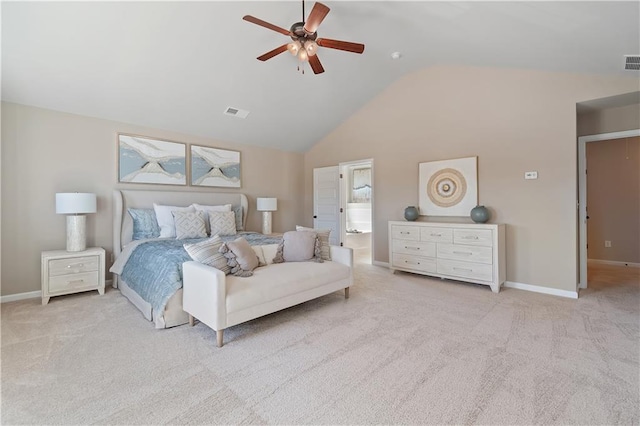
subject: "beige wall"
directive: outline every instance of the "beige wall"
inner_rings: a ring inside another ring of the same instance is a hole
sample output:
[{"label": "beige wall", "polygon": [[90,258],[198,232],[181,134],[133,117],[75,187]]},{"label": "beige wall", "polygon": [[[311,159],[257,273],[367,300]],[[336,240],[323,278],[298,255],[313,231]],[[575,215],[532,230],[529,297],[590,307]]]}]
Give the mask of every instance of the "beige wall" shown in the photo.
[{"label": "beige wall", "polygon": [[583,136],[622,131],[640,129],[640,104],[629,105],[629,106],[606,109],[589,113],[579,114],[577,123],[578,129],[578,136]]},{"label": "beige wall", "polygon": [[[249,197],[251,210],[248,222],[249,230],[261,230],[261,217],[255,210],[255,197],[260,196],[277,196],[279,210],[272,215],[274,232],[292,229],[301,220],[303,211],[300,200],[303,195],[303,154],[228,143],[132,125],[2,102],[2,205],[1,219],[2,223],[2,296],[40,290],[40,252],[44,250],[65,248],[65,216],[55,214],[55,192],[94,192],[98,198],[98,214],[88,215],[87,225],[88,245],[102,246],[108,251],[107,260],[112,252],[112,208],[111,193],[114,188],[176,190],[176,186],[117,184],[117,154],[116,133],[122,132],[241,151],[242,169],[242,191]],[[226,191],[219,188],[201,189],[182,187],[185,191]]]},{"label": "beige wall", "polygon": [[[479,202],[492,209],[492,221],[507,224],[507,280],[575,292],[577,279],[576,216],[577,166],[576,103],[638,90],[638,79],[631,77],[610,77],[500,69],[436,66],[407,76],[393,84],[305,154],[305,219],[308,226],[312,221],[312,168],[367,158],[374,158],[374,260],[388,262],[387,221],[401,219],[404,207],[418,204],[418,164],[422,162],[478,155]],[[539,179],[524,181],[524,171],[538,171]]]},{"label": "beige wall", "polygon": [[[588,239],[588,258],[613,261],[640,263],[640,137],[591,142],[586,144],[587,174]],[[611,247],[606,249],[604,245],[605,240],[611,241]]]}]

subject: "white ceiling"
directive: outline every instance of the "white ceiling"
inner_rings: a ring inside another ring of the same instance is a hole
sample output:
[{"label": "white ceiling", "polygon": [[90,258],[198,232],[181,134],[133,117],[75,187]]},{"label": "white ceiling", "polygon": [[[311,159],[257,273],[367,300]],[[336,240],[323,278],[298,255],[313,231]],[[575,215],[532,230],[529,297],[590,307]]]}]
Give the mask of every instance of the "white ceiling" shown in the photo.
[{"label": "white ceiling", "polygon": [[[325,1],[331,10],[317,32],[322,37],[365,43],[364,55],[320,48],[318,53],[326,72],[315,76],[308,68],[304,75],[296,71],[297,60],[286,52],[264,63],[254,58],[288,41],[286,36],[241,20],[246,13],[287,29],[301,18],[301,1],[223,2],[2,2],[2,100],[222,140],[294,151],[306,151],[394,81],[407,73],[436,64],[447,64],[538,69],[543,70],[632,75],[640,73],[623,70],[623,55],[640,53],[640,2],[467,2]],[[222,114],[230,106],[251,111],[245,120]],[[391,52],[402,51],[401,60],[391,60]],[[315,2],[306,2],[307,14]]]}]

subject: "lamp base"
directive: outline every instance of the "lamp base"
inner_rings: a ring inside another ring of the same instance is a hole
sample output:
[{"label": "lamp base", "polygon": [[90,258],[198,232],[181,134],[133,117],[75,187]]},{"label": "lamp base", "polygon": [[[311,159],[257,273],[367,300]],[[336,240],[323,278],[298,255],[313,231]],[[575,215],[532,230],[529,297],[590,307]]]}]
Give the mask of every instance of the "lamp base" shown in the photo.
[{"label": "lamp base", "polygon": [[86,215],[67,215],[67,233],[66,250],[69,252],[75,252],[84,251],[86,248]]},{"label": "lamp base", "polygon": [[263,214],[262,229],[262,233],[266,235],[268,235],[272,233],[272,212],[270,211],[264,211]]}]

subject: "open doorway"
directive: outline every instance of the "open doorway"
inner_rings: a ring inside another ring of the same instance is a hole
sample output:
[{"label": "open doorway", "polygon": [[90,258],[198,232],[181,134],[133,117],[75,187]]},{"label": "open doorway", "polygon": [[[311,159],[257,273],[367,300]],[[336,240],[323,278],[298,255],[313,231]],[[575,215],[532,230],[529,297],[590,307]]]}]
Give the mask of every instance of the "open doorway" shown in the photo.
[{"label": "open doorway", "polygon": [[341,209],[346,214],[341,214],[341,225],[342,239],[344,246],[354,249],[354,262],[372,264],[373,227],[373,159],[340,163],[341,185]]},{"label": "open doorway", "polygon": [[640,161],[640,130],[625,131],[585,136],[578,138],[579,168],[579,253],[580,273],[579,288],[586,289],[589,279],[589,270],[596,265],[640,266],[640,224],[637,219],[640,215],[639,167]]}]

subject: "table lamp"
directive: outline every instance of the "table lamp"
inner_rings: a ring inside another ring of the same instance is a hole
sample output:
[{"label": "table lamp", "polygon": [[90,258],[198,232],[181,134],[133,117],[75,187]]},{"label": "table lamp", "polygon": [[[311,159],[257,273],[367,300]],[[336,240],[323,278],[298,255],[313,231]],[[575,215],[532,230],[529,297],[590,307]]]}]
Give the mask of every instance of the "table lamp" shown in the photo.
[{"label": "table lamp", "polygon": [[56,214],[67,214],[66,245],[66,251],[73,252],[84,251],[86,248],[86,213],[96,213],[96,195],[91,193],[56,193]]},{"label": "table lamp", "polygon": [[277,198],[257,198],[257,210],[263,212],[262,233],[267,235],[272,233],[272,211],[277,211]]}]

